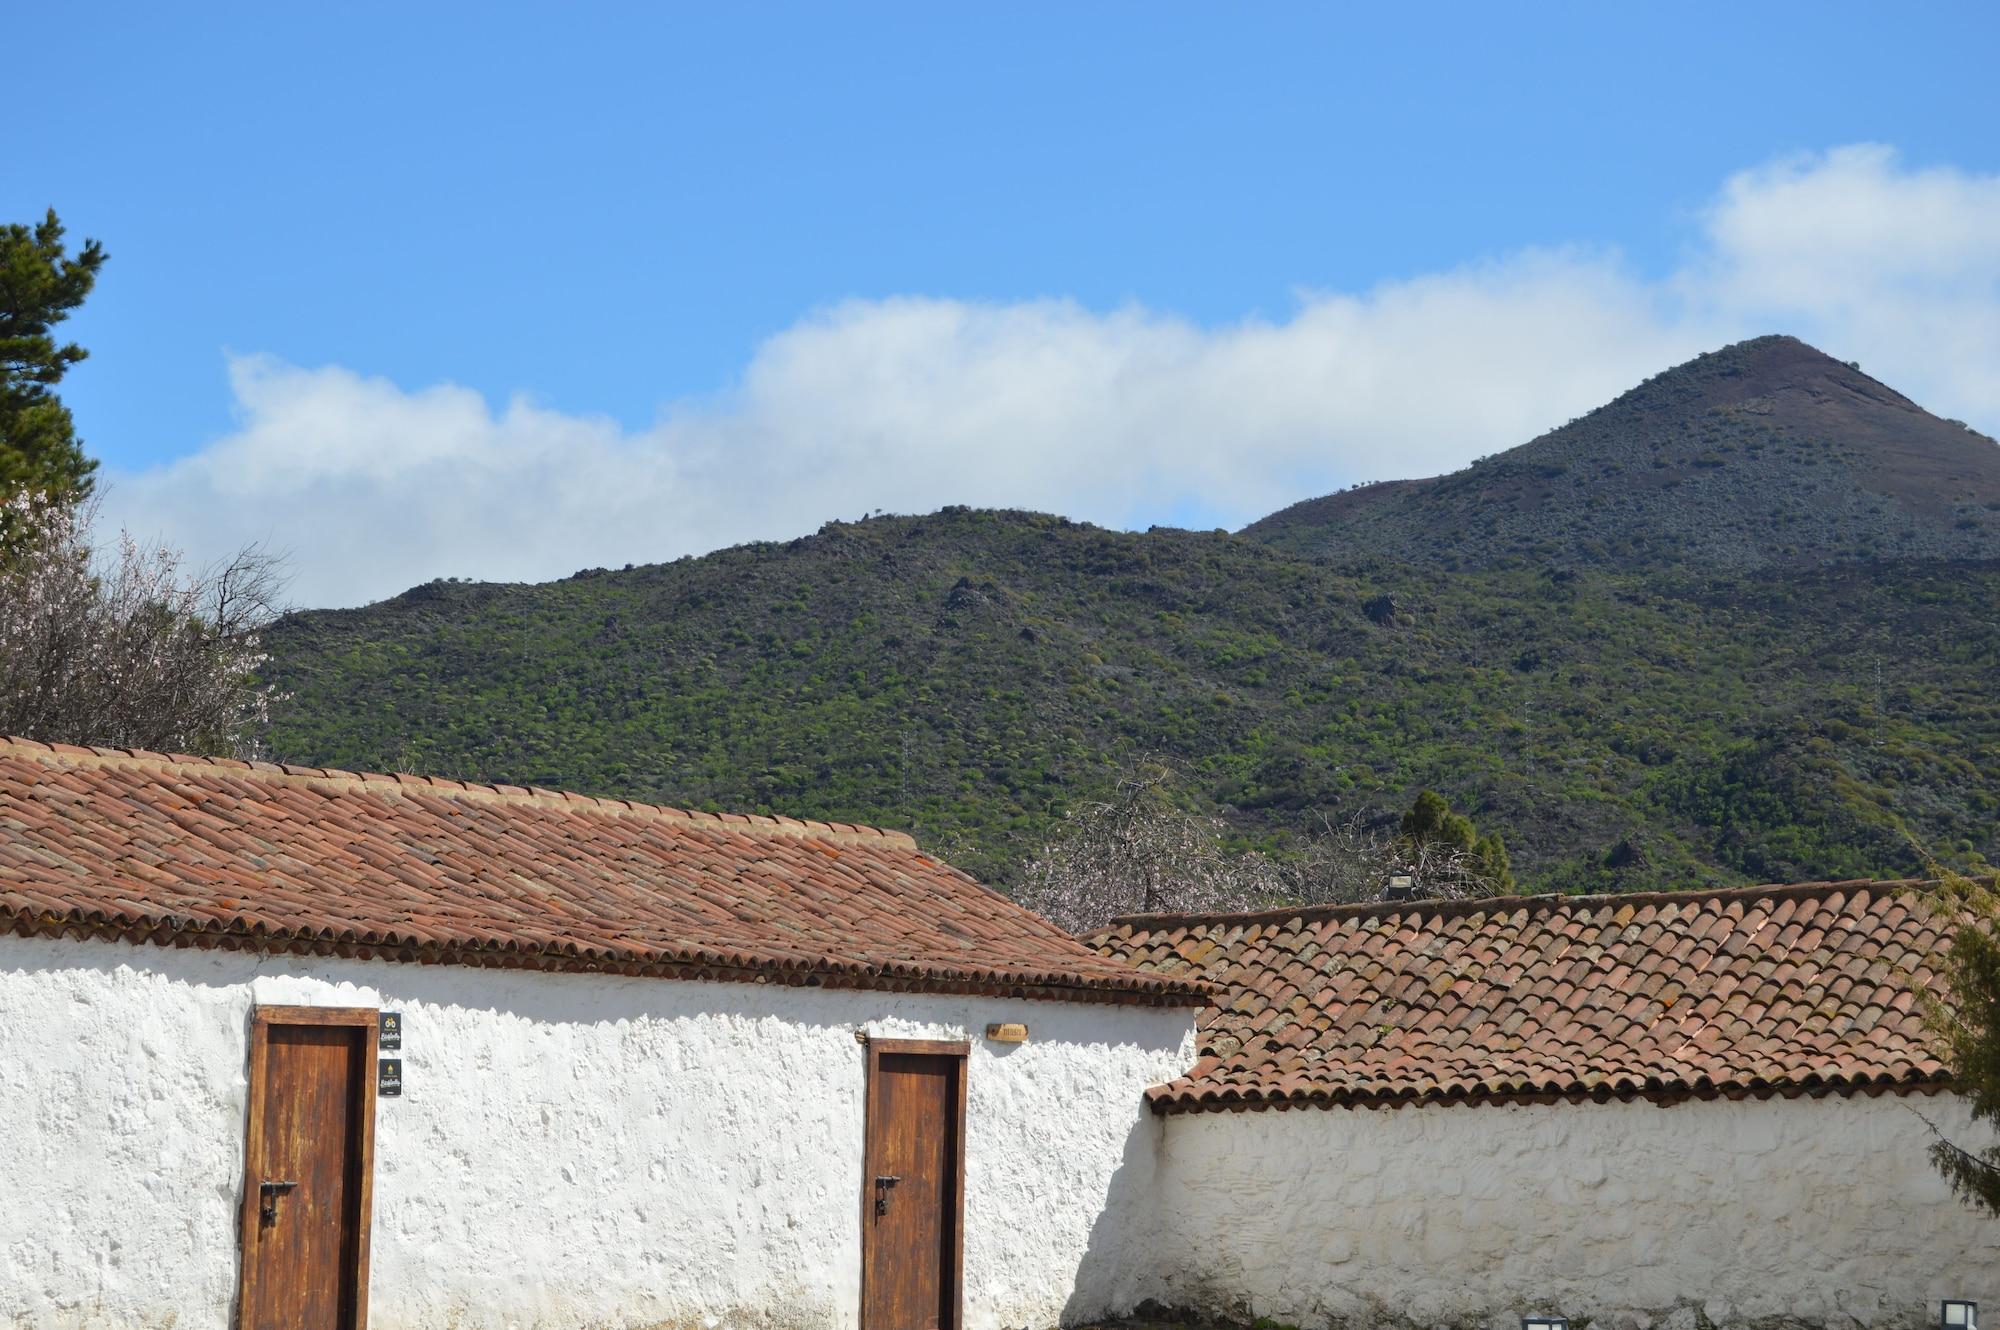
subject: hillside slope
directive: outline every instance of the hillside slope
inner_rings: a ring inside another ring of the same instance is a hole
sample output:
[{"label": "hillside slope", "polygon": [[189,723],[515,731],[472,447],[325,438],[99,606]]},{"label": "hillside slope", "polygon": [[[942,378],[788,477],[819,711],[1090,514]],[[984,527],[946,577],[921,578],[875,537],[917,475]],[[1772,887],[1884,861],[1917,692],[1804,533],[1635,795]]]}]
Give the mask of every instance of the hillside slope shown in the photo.
[{"label": "hillside slope", "polygon": [[2000,557],[2000,446],[1962,425],[1931,415],[1893,389],[1793,338],[1773,336],[1732,345],[1662,373],[1598,410],[1530,442],[1443,477],[1372,485],[1296,504],[1247,527],[1243,534],[1292,552],[1340,559],[1390,557],[1469,568],[1511,561],[1577,563],[1632,569],[1690,566],[1722,571],[1913,559]]},{"label": "hillside slope", "polygon": [[1797,341],[1767,337],[1702,357],[1533,442],[1444,478],[1379,486],[1297,505],[1236,536],[1164,530],[1119,534],[1036,514],[966,510],[827,526],[815,536],[533,587],[433,582],[375,607],[291,616],[269,635],[271,678],[286,695],[267,738],[276,756],[303,763],[411,769],[701,806],[751,809],[899,825],[1003,884],[1073,802],[1108,789],[1126,762],[1165,753],[1187,767],[1190,801],[1227,819],[1243,843],[1282,854],[1322,811],[1389,818],[1427,785],[1505,836],[1524,887],[1611,889],[1906,873],[1920,866],[1913,842],[1960,861],[2000,854],[2000,447]]},{"label": "hillside slope", "polygon": [[1456,575],[1386,562],[1340,569],[1225,535],[1171,531],[1117,534],[1052,517],[962,510],[829,526],[813,537],[537,586],[434,583],[367,609],[294,615],[269,635],[272,678],[288,696],[268,735],[275,755],[299,763],[410,769],[711,807],[755,809],[901,826],[1003,884],[1071,801],[1106,789],[1124,760],[1158,751],[1186,762],[1196,802],[1229,818],[1245,842],[1280,850],[1318,808],[1393,814],[1419,785],[1439,788],[1507,838],[1524,887],[1613,889],[1906,872],[1915,864],[1904,830],[1947,853],[1999,859],[2000,564],[1854,565],[1727,581],[1505,568]]}]

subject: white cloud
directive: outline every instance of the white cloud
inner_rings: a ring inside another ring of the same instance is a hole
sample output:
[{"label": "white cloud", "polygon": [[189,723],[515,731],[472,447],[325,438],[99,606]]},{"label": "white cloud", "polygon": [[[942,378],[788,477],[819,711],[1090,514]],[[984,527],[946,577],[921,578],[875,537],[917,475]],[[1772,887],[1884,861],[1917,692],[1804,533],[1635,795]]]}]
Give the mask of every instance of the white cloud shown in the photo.
[{"label": "white cloud", "polygon": [[1141,307],[1096,312],[1061,299],[998,305],[919,297],[845,304],[810,316],[755,349],[738,385],[721,397],[670,404],[655,427],[639,432],[515,400],[500,408],[455,385],[410,391],[336,367],[300,368],[257,356],[230,363],[242,428],[191,456],[153,471],[110,477],[110,515],[208,556],[260,537],[293,551],[301,604],[357,604],[439,575],[541,580],[586,566],[655,561],[749,539],[788,537],[867,510],[924,511],[949,503],[1032,507],[1125,527],[1191,514],[1231,525],[1353,481],[1435,473],[1527,439],[1700,350],[1759,331],[1792,331],[1874,372],[1936,410],[1994,429],[2000,414],[2000,178],[1903,167],[1887,148],[1861,146],[1777,163],[1731,177],[1703,215],[1689,260],[1664,280],[1641,280],[1613,254],[1557,249],[1528,252],[1352,294],[1304,293],[1287,320],[1206,327]]}]

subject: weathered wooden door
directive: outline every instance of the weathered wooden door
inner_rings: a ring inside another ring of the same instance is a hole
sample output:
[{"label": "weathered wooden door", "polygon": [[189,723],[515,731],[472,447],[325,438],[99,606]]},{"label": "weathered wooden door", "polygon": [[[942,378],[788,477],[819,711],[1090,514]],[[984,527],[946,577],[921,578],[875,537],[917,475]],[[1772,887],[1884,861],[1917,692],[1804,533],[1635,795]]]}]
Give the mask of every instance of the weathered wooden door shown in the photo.
[{"label": "weathered wooden door", "polygon": [[377,1012],[367,1009],[262,1007],[253,1018],[245,1185],[241,1225],[240,1327],[244,1330],[364,1330],[366,1319],[366,1280],[371,1182]]},{"label": "weathered wooden door", "polygon": [[866,1116],[862,1268],[862,1330],[957,1330],[960,1325],[966,1044],[876,1040],[870,1044]]}]

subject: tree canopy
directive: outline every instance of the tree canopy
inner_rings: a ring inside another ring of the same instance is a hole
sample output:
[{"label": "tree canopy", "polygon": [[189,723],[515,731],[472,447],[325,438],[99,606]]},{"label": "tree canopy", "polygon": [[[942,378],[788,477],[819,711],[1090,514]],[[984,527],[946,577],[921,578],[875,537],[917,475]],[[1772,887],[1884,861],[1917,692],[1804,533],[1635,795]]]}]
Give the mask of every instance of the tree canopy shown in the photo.
[{"label": "tree canopy", "polygon": [[[2000,1126],[2000,899],[1990,882],[1978,882],[1961,875],[1943,872],[1943,888],[1947,898],[1963,904],[1964,923],[1956,930],[1942,969],[1949,1001],[1927,995],[1926,1008],[1931,1025],[1946,1049],[1957,1091],[1968,1101],[1974,1120]],[[1932,1148],[1932,1160],[1963,1201],[2000,1218],[2000,1145],[1963,1145],[1940,1135]]]},{"label": "tree canopy", "polygon": [[87,240],[73,256],[64,247],[64,228],[52,209],[37,225],[8,224],[0,228],[0,497],[32,492],[66,504],[88,496],[96,463],[85,456],[70,412],[53,391],[68,370],[89,354],[79,344],[59,342],[53,330],[84,302],[107,255],[97,241]]},{"label": "tree canopy", "polygon": [[141,545],[125,532],[109,550],[93,545],[92,460],[85,456],[70,412],[54,392],[68,370],[88,354],[79,344],[60,341],[54,331],[89,296],[106,253],[93,239],[71,254],[53,209],[38,225],[0,225],[0,557],[0,731],[54,741],[212,754],[250,752],[267,719],[272,687],[257,680],[257,633],[275,617],[283,579],[280,561],[254,545],[211,567],[189,569],[176,549]]},{"label": "tree canopy", "polygon": [[1442,856],[1454,866],[1448,875],[1474,879],[1481,889],[1478,894],[1505,894],[1513,891],[1515,883],[1505,845],[1497,834],[1480,834],[1470,818],[1452,811],[1446,799],[1431,790],[1420,791],[1400,822],[1400,845],[1415,863]]}]

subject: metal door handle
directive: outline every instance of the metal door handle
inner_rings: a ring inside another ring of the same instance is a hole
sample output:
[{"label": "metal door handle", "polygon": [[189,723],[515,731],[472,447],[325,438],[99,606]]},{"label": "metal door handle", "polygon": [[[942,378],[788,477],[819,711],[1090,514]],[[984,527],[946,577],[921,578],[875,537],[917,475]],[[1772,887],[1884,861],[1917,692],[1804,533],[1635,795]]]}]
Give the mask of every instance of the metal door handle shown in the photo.
[{"label": "metal door handle", "polygon": [[264,1180],[259,1185],[260,1205],[259,1211],[261,1223],[268,1226],[276,1223],[277,1213],[277,1202],[280,1196],[293,1190],[299,1185],[296,1181],[282,1180]]},{"label": "metal door handle", "polygon": [[888,1213],[888,1192],[901,1180],[899,1175],[877,1175],[874,1180],[875,1196],[875,1213],[879,1216]]}]

